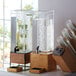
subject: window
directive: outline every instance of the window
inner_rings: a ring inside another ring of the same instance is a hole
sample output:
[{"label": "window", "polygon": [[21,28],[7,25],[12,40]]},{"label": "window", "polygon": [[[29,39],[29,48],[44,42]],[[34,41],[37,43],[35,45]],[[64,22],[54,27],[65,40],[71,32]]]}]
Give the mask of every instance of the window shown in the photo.
[{"label": "window", "polygon": [[2,68],[5,68],[9,66],[5,66],[9,64],[10,60],[10,54],[11,48],[10,50],[11,46],[10,47],[11,44],[11,28],[10,30],[11,26],[11,11],[14,10],[26,10],[26,7],[29,11],[29,9],[34,10],[38,10],[38,0],[0,0],[0,68],[2,71]]}]

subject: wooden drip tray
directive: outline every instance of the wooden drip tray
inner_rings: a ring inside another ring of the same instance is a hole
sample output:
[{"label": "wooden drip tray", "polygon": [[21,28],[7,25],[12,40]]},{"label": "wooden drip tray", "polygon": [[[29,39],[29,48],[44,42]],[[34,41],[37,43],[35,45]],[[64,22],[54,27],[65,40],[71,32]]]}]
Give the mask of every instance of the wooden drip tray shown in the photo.
[{"label": "wooden drip tray", "polygon": [[16,67],[15,66],[7,68],[7,71],[10,72],[18,72],[22,71],[22,67]]},{"label": "wooden drip tray", "polygon": [[45,69],[41,68],[34,68],[30,69],[30,72],[33,73],[41,73],[45,72]]}]

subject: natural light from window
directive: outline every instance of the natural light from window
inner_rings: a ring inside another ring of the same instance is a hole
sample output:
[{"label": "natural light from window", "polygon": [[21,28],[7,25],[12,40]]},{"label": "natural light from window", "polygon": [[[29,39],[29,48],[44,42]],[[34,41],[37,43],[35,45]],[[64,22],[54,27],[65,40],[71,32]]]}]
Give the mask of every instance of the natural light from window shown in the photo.
[{"label": "natural light from window", "polygon": [[1,69],[5,68],[9,66],[8,64],[10,63],[10,58],[11,44],[11,11],[14,10],[26,10],[24,8],[27,6],[31,6],[32,8],[32,10],[38,10],[38,0],[0,0],[0,69],[3,70]]}]

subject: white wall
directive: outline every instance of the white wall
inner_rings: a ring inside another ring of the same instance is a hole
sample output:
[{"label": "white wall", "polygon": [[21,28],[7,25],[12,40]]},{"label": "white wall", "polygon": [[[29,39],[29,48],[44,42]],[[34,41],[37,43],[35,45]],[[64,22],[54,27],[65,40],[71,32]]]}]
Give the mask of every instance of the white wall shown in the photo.
[{"label": "white wall", "polygon": [[55,42],[55,48],[57,45],[56,40],[59,35],[61,35],[61,32],[64,27],[66,27],[65,22],[69,19],[71,19],[76,25],[76,0],[39,0],[39,10],[49,10],[51,9],[55,10],[55,17],[54,15],[55,20],[53,21],[55,21],[54,26],[54,31],[55,29],[54,34],[54,36],[55,40],[54,38]]}]

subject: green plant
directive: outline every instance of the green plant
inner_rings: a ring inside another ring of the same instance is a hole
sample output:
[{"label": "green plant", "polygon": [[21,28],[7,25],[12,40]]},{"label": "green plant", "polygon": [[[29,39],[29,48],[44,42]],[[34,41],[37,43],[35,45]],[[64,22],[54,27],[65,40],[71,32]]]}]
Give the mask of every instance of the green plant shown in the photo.
[{"label": "green plant", "polygon": [[24,6],[23,10],[29,11],[27,10],[32,10],[34,8],[30,5],[25,5],[27,6]]},{"label": "green plant", "polygon": [[18,43],[20,44],[18,44],[19,49],[23,49],[23,44]]},{"label": "green plant", "polygon": [[2,25],[0,25],[0,33],[4,32],[3,31]]},{"label": "green plant", "polygon": [[25,43],[25,51],[27,49],[27,45]]},{"label": "green plant", "polygon": [[25,27],[26,30],[28,25],[27,26],[26,24],[24,25]]}]

